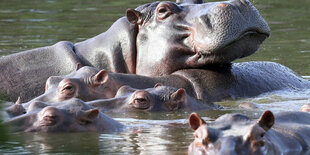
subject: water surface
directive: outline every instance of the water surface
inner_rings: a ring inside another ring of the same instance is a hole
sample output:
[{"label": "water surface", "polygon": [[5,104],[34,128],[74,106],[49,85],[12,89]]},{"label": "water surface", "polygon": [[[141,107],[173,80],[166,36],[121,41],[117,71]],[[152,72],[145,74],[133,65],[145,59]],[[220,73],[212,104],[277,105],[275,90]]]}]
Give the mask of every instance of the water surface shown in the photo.
[{"label": "water surface", "polygon": [[[113,153],[120,154],[186,154],[187,147],[193,139],[192,132],[187,123],[189,113],[179,112],[172,113],[153,113],[107,114],[128,126],[124,132],[114,133],[62,133],[58,134],[16,133],[8,133],[6,127],[0,126],[0,154],[6,153],[17,154],[46,154],[59,153],[68,154],[72,153],[85,154]],[[1,0],[0,5],[0,56],[35,48],[54,44],[59,41],[65,40],[75,42],[81,41],[106,31],[114,21],[123,16],[127,8],[134,8],[140,4],[153,1],[147,0],[128,0],[124,1],[106,0],[94,0],[90,1],[80,0],[33,0],[29,1],[19,0]],[[301,75],[310,79],[310,16],[309,11],[310,1],[298,0],[294,1],[286,0],[252,0],[253,4],[256,6],[271,28],[271,36],[264,43],[256,54],[237,61],[274,61],[289,67]],[[305,103],[310,94],[309,90],[304,92],[279,92],[275,94],[266,94],[253,98],[234,100],[226,100],[218,103],[224,106],[227,110],[215,111],[202,111],[198,113],[208,120],[213,120],[224,113],[239,112],[244,113],[253,118],[257,118],[263,110],[269,109],[273,111],[294,110],[299,110],[300,106]],[[243,110],[237,107],[241,102],[254,102],[262,105],[260,110]]]}]

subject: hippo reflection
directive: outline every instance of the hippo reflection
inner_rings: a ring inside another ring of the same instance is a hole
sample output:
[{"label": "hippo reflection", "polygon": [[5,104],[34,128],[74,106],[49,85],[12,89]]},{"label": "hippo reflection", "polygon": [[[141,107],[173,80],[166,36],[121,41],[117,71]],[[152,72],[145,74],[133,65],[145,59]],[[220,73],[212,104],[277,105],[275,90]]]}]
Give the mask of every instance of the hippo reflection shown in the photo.
[{"label": "hippo reflection", "polygon": [[124,127],[123,125],[109,117],[104,114],[98,110],[86,104],[82,101],[77,99],[72,99],[59,103],[58,102],[58,106],[50,106],[41,102],[35,102],[30,105],[31,107],[27,113],[19,116],[14,117],[4,122],[5,125],[12,127],[14,131],[33,132],[83,132],[87,131],[96,132],[102,132],[121,131]]},{"label": "hippo reflection", "polygon": [[44,89],[43,84],[48,77],[67,74],[73,71],[77,63],[84,65],[92,66],[109,71],[121,73],[129,73],[152,76],[158,76],[170,74],[180,69],[197,68],[203,68],[210,65],[219,66],[230,63],[234,60],[240,58],[250,55],[256,51],[265,38],[269,36],[270,30],[268,26],[256,9],[248,0],[233,0],[229,1],[204,3],[201,1],[178,1],[178,3],[168,2],[156,2],[143,5],[138,7],[134,10],[128,9],[125,16],[117,20],[106,32],[84,41],[73,44],[70,42],[60,42],[52,46],[39,48],[7,56],[0,58],[0,66],[1,70],[0,81],[0,96],[10,100],[15,100],[21,95],[22,103],[42,93]]},{"label": "hippo reflection", "polygon": [[309,154],[310,138],[310,114],[302,112],[282,112],[274,114],[269,111],[265,111],[257,121],[253,121],[245,115],[237,114],[227,114],[220,117],[213,122],[207,123],[203,120],[194,112],[189,118],[189,123],[194,132],[195,140],[190,145],[188,151],[189,154],[209,154],[228,155],[226,154],[235,155],[244,155],[279,154],[295,154],[293,155],[302,154]]}]

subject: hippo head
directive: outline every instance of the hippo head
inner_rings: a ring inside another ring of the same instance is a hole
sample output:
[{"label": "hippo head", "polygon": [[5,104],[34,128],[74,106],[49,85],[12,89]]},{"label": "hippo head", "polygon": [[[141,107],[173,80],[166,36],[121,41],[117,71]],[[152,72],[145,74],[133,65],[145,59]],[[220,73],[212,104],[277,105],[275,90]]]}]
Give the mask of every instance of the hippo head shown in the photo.
[{"label": "hippo head", "polygon": [[[88,66],[84,66],[69,74],[64,76],[52,76],[47,79],[45,87],[45,93],[35,98],[24,104],[23,104],[26,109],[31,103],[36,102],[56,103],[73,98],[78,98],[84,100],[82,101],[87,101],[91,100],[109,98],[114,97],[118,87],[118,84],[110,80],[108,72],[104,69],[99,71],[98,69]],[[13,113],[11,112],[17,113],[15,109],[20,105],[16,104],[8,108],[7,111],[9,113]]]},{"label": "hippo head", "polygon": [[5,122],[6,123],[17,131],[32,132],[73,132],[96,131],[114,131],[123,128],[121,124],[103,114],[97,109],[93,108],[82,101],[78,99],[70,99],[59,104],[59,106],[50,106],[41,102],[34,102],[30,104],[31,110],[25,114],[15,117]]},{"label": "hippo head", "polygon": [[156,84],[154,88],[142,89],[135,89],[128,86],[127,85],[120,87],[115,97],[117,98],[120,97],[125,96],[125,98],[122,102],[122,106],[116,107],[122,109],[120,108],[126,109],[130,111],[172,111],[181,110],[186,108],[187,101],[186,99],[188,96],[183,88],[175,89],[177,88],[166,86],[164,86],[160,84]]},{"label": "hippo head", "polygon": [[190,145],[188,151],[189,154],[203,154],[234,155],[250,155],[269,154],[264,151],[266,150],[264,138],[265,133],[273,126],[274,122],[274,115],[269,111],[265,111],[262,115],[258,121],[254,123],[248,118],[245,116],[236,114],[223,116],[216,120],[213,124],[207,125],[207,123],[200,118],[196,113],[192,113],[189,118],[189,123],[194,132],[195,139]]},{"label": "hippo head", "polygon": [[105,90],[112,89],[107,84],[108,76],[108,72],[104,69],[99,71],[92,67],[85,66],[65,76],[53,76],[47,79],[45,89],[45,93],[38,98],[38,100],[54,102],[58,102],[72,98],[79,98],[85,101],[97,99],[102,98],[112,98],[115,94],[109,92],[113,91],[103,91]]},{"label": "hippo head", "polygon": [[270,30],[267,24],[253,5],[247,0],[234,0],[219,2],[214,2],[204,3],[200,0],[194,1],[186,0],[184,1],[177,1],[177,3],[169,2],[156,2],[140,6],[134,10],[129,8],[126,14],[128,21],[137,26],[138,31],[136,43],[137,45],[137,56],[136,73],[142,75],[160,75],[169,74],[177,70],[187,68],[202,68],[209,65],[228,64],[237,59],[251,55],[257,50],[262,42],[269,36]]}]

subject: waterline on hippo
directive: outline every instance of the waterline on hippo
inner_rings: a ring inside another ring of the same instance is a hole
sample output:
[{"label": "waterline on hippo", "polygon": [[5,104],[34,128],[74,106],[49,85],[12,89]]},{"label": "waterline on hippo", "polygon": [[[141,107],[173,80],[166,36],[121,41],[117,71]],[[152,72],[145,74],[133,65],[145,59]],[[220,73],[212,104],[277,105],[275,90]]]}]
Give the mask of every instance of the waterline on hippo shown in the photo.
[{"label": "waterline on hippo", "polygon": [[[35,49],[7,56],[0,58],[0,65],[3,74],[0,75],[0,95],[8,100],[16,100],[19,95],[24,101],[42,93],[44,81],[50,76],[62,75],[67,74],[74,70],[75,64],[79,63],[114,72],[127,73],[132,73],[152,76],[157,75],[166,75],[181,69],[204,67],[210,65],[227,64],[234,60],[254,53],[262,42],[269,34],[269,27],[261,16],[249,1],[239,0],[231,0],[233,1],[204,3],[198,4],[188,3],[156,2],[140,6],[136,10],[128,9],[125,17],[121,18],[114,23],[109,30],[99,35],[84,41],[74,44],[67,42],[60,42],[52,46]],[[21,77],[23,77],[23,83],[19,82]]]}]

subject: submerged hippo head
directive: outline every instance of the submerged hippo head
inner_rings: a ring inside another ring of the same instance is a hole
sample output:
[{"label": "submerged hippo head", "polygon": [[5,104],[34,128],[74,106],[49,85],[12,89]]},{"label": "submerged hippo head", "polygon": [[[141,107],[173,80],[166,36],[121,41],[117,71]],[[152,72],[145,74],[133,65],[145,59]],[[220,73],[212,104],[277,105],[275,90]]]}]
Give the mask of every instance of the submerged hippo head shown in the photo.
[{"label": "submerged hippo head", "polygon": [[110,98],[114,96],[113,91],[106,91],[104,90],[114,89],[109,86],[114,84],[110,82],[107,86],[108,75],[107,71],[103,70],[98,71],[96,68],[85,66],[72,73],[65,76],[53,76],[49,78],[46,83],[45,89],[45,93],[37,98],[38,100],[48,102],[48,101],[53,102],[57,102],[65,100],[72,98],[79,98],[85,101],[97,99],[102,98]]},{"label": "submerged hippo head", "polygon": [[156,84],[154,88],[140,89],[135,89],[131,87],[126,85],[119,88],[115,97],[110,99],[102,100],[98,100],[87,102],[91,105],[105,111],[167,111],[188,110],[199,110],[214,109],[218,107],[213,104],[209,103],[209,104],[201,102],[189,96],[183,88],[178,89],[173,87],[165,86],[160,84]]},{"label": "submerged hippo head", "polygon": [[236,0],[217,2],[202,3],[202,1],[193,1],[187,0],[183,2],[179,0],[177,3],[169,2],[157,2],[141,6],[135,9],[128,9],[126,15],[129,22],[136,24],[138,29],[137,40],[137,56],[136,73],[142,75],[158,75],[169,74],[177,70],[187,68],[197,68],[212,64],[224,64],[229,63],[236,59],[251,55],[257,50],[262,42],[269,36],[270,30],[268,26],[255,7],[247,0]]},{"label": "submerged hippo head", "polygon": [[119,123],[103,114],[97,109],[95,109],[78,99],[72,99],[61,103],[57,106],[51,106],[45,105],[41,102],[32,103],[33,109],[29,112],[25,114],[18,116],[6,121],[5,124],[11,127],[16,131],[33,132],[71,132],[94,131],[98,132],[107,131],[116,131],[120,130],[123,126]]},{"label": "submerged hippo head", "polygon": [[189,154],[222,155],[255,155],[266,154],[263,150],[265,144],[265,140],[264,136],[267,131],[273,126],[274,122],[274,116],[270,111],[266,111],[260,118],[257,122],[253,123],[249,118],[243,115],[237,114],[230,114],[222,116],[209,125],[199,117],[196,113],[192,113],[189,118],[189,123],[194,132],[195,139],[190,145],[188,151]]},{"label": "submerged hippo head", "polygon": [[[107,71],[103,70],[99,70],[92,67],[85,66],[67,75],[61,76],[53,76],[48,78],[46,82],[45,90],[44,94],[41,95],[22,105],[27,109],[30,104],[34,102],[56,103],[73,98],[78,98],[84,100],[82,101],[87,101],[97,99],[101,99],[114,97],[117,90],[120,86],[112,80],[110,80],[109,76]],[[19,109],[19,111],[16,109],[20,107],[20,104],[16,104],[6,109],[6,110],[10,115],[15,116],[22,113]]]}]

